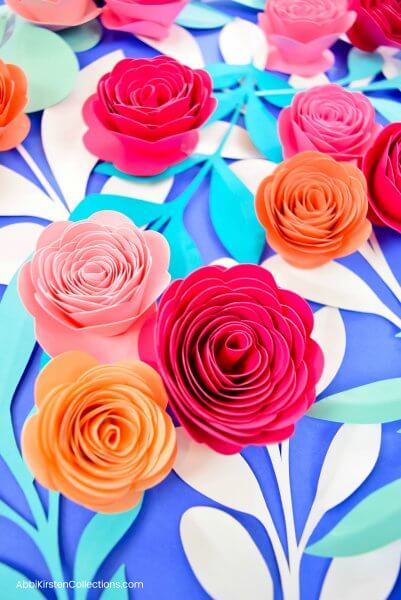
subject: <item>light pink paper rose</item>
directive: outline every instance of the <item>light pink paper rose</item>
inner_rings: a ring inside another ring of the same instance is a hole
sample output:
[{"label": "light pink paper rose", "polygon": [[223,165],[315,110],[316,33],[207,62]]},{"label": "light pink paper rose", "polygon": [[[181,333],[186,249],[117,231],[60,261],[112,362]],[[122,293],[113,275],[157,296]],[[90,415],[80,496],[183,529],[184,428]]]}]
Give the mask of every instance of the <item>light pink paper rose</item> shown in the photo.
[{"label": "light pink paper rose", "polygon": [[103,11],[101,19],[103,24],[106,28],[116,30],[128,32],[134,35],[144,36],[156,39],[162,39],[167,37],[171,26],[177,16],[188,2],[188,0],[106,0],[106,4]]},{"label": "light pink paper rose", "polygon": [[268,0],[265,9],[264,13],[259,14],[259,24],[265,33],[269,44],[269,53],[266,68],[307,77],[324,71],[331,67],[334,62],[334,54],[327,49],[337,41],[339,37],[349,29],[355,21],[356,12],[349,10],[349,0]]},{"label": "light pink paper rose", "polygon": [[41,25],[63,28],[79,25],[94,19],[100,14],[102,9],[98,7],[93,0],[6,0],[6,2],[13,11],[28,21]]},{"label": "light pink paper rose", "polygon": [[57,222],[48,226],[40,236],[33,258],[23,266],[19,279],[19,291],[25,307],[34,316],[37,341],[51,357],[67,351],[76,350],[90,353],[101,362],[115,361],[138,358],[138,337],[144,324],[154,314],[156,301],[170,281],[168,269],[170,251],[167,241],[160,233],[140,230],[126,217],[118,212],[104,211],[93,214],[88,220],[77,222]]}]

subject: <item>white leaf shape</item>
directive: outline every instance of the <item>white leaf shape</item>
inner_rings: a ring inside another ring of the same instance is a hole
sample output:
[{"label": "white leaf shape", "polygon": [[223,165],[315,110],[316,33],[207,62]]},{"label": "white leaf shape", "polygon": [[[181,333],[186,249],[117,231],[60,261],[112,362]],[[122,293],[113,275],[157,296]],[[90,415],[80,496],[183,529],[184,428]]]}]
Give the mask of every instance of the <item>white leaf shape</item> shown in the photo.
[{"label": "white leaf shape", "polygon": [[288,83],[293,87],[297,89],[307,89],[312,88],[317,86],[326,85],[330,83],[330,81],[324,73],[320,73],[312,77],[304,77],[297,75],[293,75],[289,78]]},{"label": "white leaf shape", "polygon": [[390,58],[386,58],[382,69],[384,76],[388,79],[390,79],[401,76],[401,60],[393,57],[388,57]]},{"label": "white leaf shape", "polygon": [[194,36],[188,31],[177,24],[173,24],[170,29],[169,35],[165,38],[161,40],[157,40],[143,36],[137,36],[141,41],[155,49],[161,53],[169,56],[192,68],[202,68],[204,65],[204,61],[200,47]]},{"label": "white leaf shape", "polygon": [[320,595],[320,600],[354,600],[358,599],[369,600],[386,600],[391,592],[397,579],[400,567],[401,541],[398,541],[368,553],[356,556],[333,559],[326,575]]},{"label": "white leaf shape", "polygon": [[199,506],[191,508],[184,513],[180,525],[180,534],[186,556],[196,577],[209,596],[215,600],[242,600],[247,597],[256,600],[273,600],[273,584],[269,570],[260,552],[246,529],[233,517],[221,510],[210,507]]},{"label": "white leaf shape", "polygon": [[119,50],[101,57],[80,71],[75,88],[67,98],[58,104],[45,110],[43,114],[41,131],[44,151],[48,162],[63,194],[69,209],[73,210],[85,195],[88,178],[98,159],[86,150],[83,142],[83,138],[86,128],[82,115],[82,107],[86,99],[95,92],[99,78],[112,69],[115,64],[124,57],[123,52]]},{"label": "white leaf shape", "polygon": [[330,307],[324,307],[314,313],[314,327],[312,337],[321,346],[324,356],[324,369],[316,388],[316,393],[319,394],[325,390],[333,380],[340,368],[344,358],[346,346],[346,332],[344,322],[338,309]]},{"label": "white leaf shape", "polygon": [[254,194],[255,194],[262,180],[269,175],[276,169],[277,165],[276,163],[262,159],[247,159],[243,160],[237,161],[230,165],[230,168],[237,176],[250,190]]},{"label": "white leaf shape", "polygon": [[0,204],[0,216],[31,216],[45,219],[51,221],[63,220],[68,218],[68,212],[64,206],[59,202],[55,203],[37,186],[23,176],[0,164],[1,195]]},{"label": "white leaf shape", "polygon": [[379,46],[375,51],[382,55],[384,59],[386,59],[393,56],[399,52],[399,49],[395,47],[389,46]]},{"label": "white leaf shape", "polygon": [[332,261],[319,268],[311,269],[298,269],[285,262],[278,254],[267,259],[263,264],[274,276],[279,286],[293,291],[310,300],[321,304],[358,312],[376,314],[392,322],[397,328],[401,329],[401,319],[396,315],[385,305],[381,301],[367,284],[355,273],[336,261]]},{"label": "white leaf shape", "polygon": [[20,222],[5,226],[0,229],[0,284],[8,284],[16,271],[35,248],[37,241],[44,228],[41,224]]},{"label": "white leaf shape", "polygon": [[240,263],[229,257],[221,257],[211,262],[210,265],[213,266],[213,265],[222,266],[228,268],[235,266]]},{"label": "white leaf shape", "polygon": [[219,44],[222,55],[226,63],[239,65],[253,63],[256,67],[264,70],[266,66],[268,51],[268,46],[266,38],[261,28],[250,22],[239,18],[238,17],[224,26],[220,33],[219,40]]},{"label": "white leaf shape", "polygon": [[156,203],[163,203],[172,187],[174,181],[174,177],[171,177],[157,181],[150,181],[146,180],[140,181],[130,180],[117,177],[110,177],[105,183],[102,189],[102,194],[113,194],[123,196],[149,201]]},{"label": "white leaf shape", "polygon": [[[234,125],[228,138],[222,150],[221,155],[226,158],[237,159],[260,159],[262,156],[253,144],[246,130],[238,125]],[[200,130],[200,138],[195,150],[196,153],[210,155],[216,151],[223,137],[231,125],[224,121],[217,121]]]}]

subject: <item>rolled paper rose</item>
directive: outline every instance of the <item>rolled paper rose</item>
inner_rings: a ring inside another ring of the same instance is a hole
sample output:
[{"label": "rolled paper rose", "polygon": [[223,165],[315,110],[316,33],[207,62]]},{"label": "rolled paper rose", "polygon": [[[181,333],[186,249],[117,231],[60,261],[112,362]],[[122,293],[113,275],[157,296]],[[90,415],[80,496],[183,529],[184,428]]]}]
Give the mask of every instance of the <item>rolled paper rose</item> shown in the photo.
[{"label": "rolled paper rose", "polygon": [[232,454],[251,444],[262,445],[280,442],[291,436],[296,422],[308,409],[315,399],[315,386],[322,372],[323,358],[320,348],[310,337],[313,325],[313,314],[305,301],[294,293],[278,288],[272,275],[264,268],[255,265],[243,264],[228,269],[218,266],[202,267],[182,280],[175,280],[161,298],[157,318],[157,346],[158,366],[168,391],[170,405],[178,420],[195,441],[206,444],[216,451],[225,454]]},{"label": "rolled paper rose", "polygon": [[373,145],[367,153],[363,163],[363,171],[367,179],[371,220],[378,224],[386,225],[401,233],[401,123],[388,124],[381,132]]},{"label": "rolled paper rose", "polygon": [[27,80],[23,71],[17,66],[13,64],[5,64],[0,58],[0,151],[5,151],[16,147],[25,139],[29,132],[30,128],[30,121],[27,115],[23,111],[28,102],[27,93]]},{"label": "rolled paper rose", "polygon": [[103,25],[107,28],[131,33],[135,35],[145,36],[156,39],[164,39],[169,33],[170,28],[177,16],[188,2],[188,0],[107,0],[101,17]]},{"label": "rolled paper rose", "polygon": [[192,69],[167,56],[158,56],[152,59],[134,58],[122,59],[111,72],[103,76],[98,83],[97,92],[88,99],[84,106],[84,117],[89,129],[84,136],[84,142],[88,150],[103,160],[112,162],[117,168],[132,175],[145,176],[158,174],[168,167],[185,159],[192,153],[199,139],[198,129],[209,117],[216,107],[216,100],[212,95],[212,82],[208,73],[200,69]]},{"label": "rolled paper rose", "polygon": [[307,77],[315,75],[330,68],[334,62],[334,55],[329,49],[352,25],[356,17],[356,13],[349,10],[349,0],[267,0],[264,13],[259,13],[259,25],[265,33],[269,44],[269,53],[266,68],[292,74],[296,74]]},{"label": "rolled paper rose", "polygon": [[375,120],[375,110],[369,99],[361,93],[349,91],[335,84],[316,87],[296,94],[291,105],[281,111],[278,122],[279,134],[283,149],[284,157],[288,158],[302,151],[315,150],[328,154],[340,161],[353,161],[360,165],[362,158],[382,128]]},{"label": "rolled paper rose", "polygon": [[104,211],[93,214],[88,220],[75,223],[67,222],[57,222],[48,226],[39,238],[35,252],[31,260],[24,265],[19,276],[19,290],[24,305],[34,318],[37,341],[51,357],[71,349],[88,352],[103,362],[134,358],[138,358],[138,337],[143,326],[155,311],[155,302],[171,280],[168,272],[169,256],[169,246],[164,237],[157,232],[140,230],[128,218],[117,212]]},{"label": "rolled paper rose", "polygon": [[399,0],[351,0],[352,9],[356,12],[357,18],[353,26],[348,32],[348,36],[353,45],[365,51],[373,51],[380,45],[391,46],[401,48],[401,9]]},{"label": "rolled paper rose", "polygon": [[6,0],[6,2],[13,11],[25,19],[38,25],[53,26],[63,28],[79,25],[94,19],[101,13],[101,8],[99,8],[93,0]]},{"label": "rolled paper rose", "polygon": [[68,352],[53,359],[39,374],[35,387],[35,400],[37,411],[25,424],[22,433],[22,450],[24,458],[38,482],[46,488],[60,492],[73,501],[97,512],[114,513],[126,511],[138,504],[144,490],[154,486],[165,478],[172,468],[176,454],[176,437],[174,425],[166,412],[167,400],[165,389],[158,373],[148,365],[139,361],[129,361],[101,366],[96,359],[86,353]]},{"label": "rolled paper rose", "polygon": [[366,180],[360,169],[353,164],[345,162],[341,163],[326,155],[316,152],[303,152],[281,163],[275,171],[261,182],[256,195],[256,211],[259,220],[266,230],[267,240],[271,247],[293,266],[301,268],[316,268],[333,259],[345,256],[354,252],[367,240],[371,232],[371,225],[367,218],[368,205]]}]

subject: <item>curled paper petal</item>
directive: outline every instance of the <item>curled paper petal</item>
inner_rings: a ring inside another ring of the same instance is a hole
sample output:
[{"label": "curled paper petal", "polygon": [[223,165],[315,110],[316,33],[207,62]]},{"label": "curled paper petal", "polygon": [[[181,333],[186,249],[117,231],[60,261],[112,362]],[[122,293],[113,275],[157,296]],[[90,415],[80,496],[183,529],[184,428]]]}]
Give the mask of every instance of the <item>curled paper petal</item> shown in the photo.
[{"label": "curled paper petal", "polygon": [[348,32],[348,36],[352,44],[361,49],[369,52],[376,49],[379,46],[393,46],[401,49],[401,14],[398,0],[387,0],[384,2],[378,2],[375,0],[352,0],[351,5],[352,9],[356,12],[357,18],[352,28]]},{"label": "curled paper petal", "polygon": [[23,113],[28,101],[27,90],[27,80],[25,75],[21,68],[13,64],[5,64],[0,58],[0,92],[1,96],[0,115],[0,151],[9,150],[16,147],[25,139],[29,132],[30,128],[30,119]]},{"label": "curled paper petal", "polygon": [[25,19],[39,25],[44,25],[62,27],[76,26],[94,19],[100,14],[101,10],[93,0],[58,0],[55,2],[51,0],[6,0],[9,7],[16,13]]}]

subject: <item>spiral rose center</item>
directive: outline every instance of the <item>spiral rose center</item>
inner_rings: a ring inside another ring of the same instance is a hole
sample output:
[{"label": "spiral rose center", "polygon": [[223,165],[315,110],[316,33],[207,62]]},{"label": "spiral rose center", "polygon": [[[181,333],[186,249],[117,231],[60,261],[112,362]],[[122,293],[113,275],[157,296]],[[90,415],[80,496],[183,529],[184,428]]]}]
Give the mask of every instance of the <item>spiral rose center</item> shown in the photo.
[{"label": "spiral rose center", "polygon": [[327,21],[344,13],[348,10],[348,0],[269,0],[269,8],[275,12],[278,17],[295,21],[311,20],[316,21]]}]

